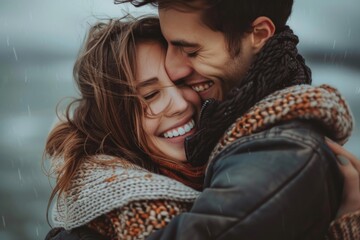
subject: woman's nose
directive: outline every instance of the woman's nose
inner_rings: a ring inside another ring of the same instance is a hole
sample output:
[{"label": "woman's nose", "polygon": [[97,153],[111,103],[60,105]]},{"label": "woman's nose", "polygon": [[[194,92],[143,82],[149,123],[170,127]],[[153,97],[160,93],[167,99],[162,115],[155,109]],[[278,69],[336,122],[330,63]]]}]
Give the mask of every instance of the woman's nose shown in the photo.
[{"label": "woman's nose", "polygon": [[186,111],[189,107],[190,105],[188,101],[185,98],[181,89],[177,87],[172,87],[174,88],[169,89],[169,105],[168,110],[166,114],[169,118],[169,116],[180,115]]}]

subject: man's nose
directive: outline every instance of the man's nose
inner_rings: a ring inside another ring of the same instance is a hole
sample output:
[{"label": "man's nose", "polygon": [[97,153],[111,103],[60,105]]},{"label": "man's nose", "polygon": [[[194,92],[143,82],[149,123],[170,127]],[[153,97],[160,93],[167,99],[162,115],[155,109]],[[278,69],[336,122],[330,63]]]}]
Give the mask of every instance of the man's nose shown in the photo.
[{"label": "man's nose", "polygon": [[170,79],[174,82],[180,79],[182,79],[192,74],[193,70],[189,64],[187,59],[178,47],[169,46],[167,50],[165,63],[165,67],[168,75]]}]

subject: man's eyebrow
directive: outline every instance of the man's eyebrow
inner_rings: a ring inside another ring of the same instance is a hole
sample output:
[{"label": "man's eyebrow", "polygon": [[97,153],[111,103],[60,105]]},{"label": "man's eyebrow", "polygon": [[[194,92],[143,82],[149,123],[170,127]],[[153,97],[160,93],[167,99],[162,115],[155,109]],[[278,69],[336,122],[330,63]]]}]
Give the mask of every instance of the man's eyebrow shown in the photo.
[{"label": "man's eyebrow", "polygon": [[136,89],[142,88],[153,84],[157,82],[159,80],[157,79],[159,78],[156,77],[152,78],[142,81],[138,84],[136,85]]},{"label": "man's eyebrow", "polygon": [[195,43],[188,42],[183,40],[173,40],[169,42],[174,46],[181,47],[199,47],[199,44]]}]

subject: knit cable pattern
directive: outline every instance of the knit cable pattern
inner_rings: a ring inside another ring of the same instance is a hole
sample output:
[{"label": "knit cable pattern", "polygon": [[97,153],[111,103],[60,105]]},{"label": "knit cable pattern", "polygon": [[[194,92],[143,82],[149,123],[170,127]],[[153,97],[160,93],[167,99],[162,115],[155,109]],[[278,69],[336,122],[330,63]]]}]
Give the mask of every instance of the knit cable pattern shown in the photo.
[{"label": "knit cable pattern", "polygon": [[326,240],[356,240],[360,239],[360,211],[355,211],[357,212],[347,214],[336,220],[331,223],[326,238]]},{"label": "knit cable pattern", "polygon": [[145,238],[155,231],[163,228],[175,217],[183,212],[187,212],[191,207],[191,203],[161,200],[151,200],[147,201],[139,201],[133,202],[128,205],[123,207],[120,209],[116,209],[94,220],[88,224],[89,227],[97,231],[101,234],[113,240],[119,240],[123,239],[130,240],[141,240]]},{"label": "knit cable pattern", "polygon": [[246,113],[235,121],[228,129],[214,149],[210,156],[211,161],[213,158],[237,139],[263,130],[281,122],[298,119],[301,120],[311,120],[316,122],[326,131],[326,135],[341,144],[344,144],[351,134],[353,127],[353,119],[352,114],[346,102],[339,92],[334,88],[327,85],[323,85],[317,87],[305,85],[297,85],[280,90],[268,96],[259,102]]},{"label": "knit cable pattern", "polygon": [[[153,200],[160,199],[187,202],[193,202],[200,193],[183,184],[167,177],[152,173],[139,167],[129,165],[125,166],[107,166],[95,163],[91,161],[84,161],[84,163],[76,174],[71,182],[71,188],[59,197],[52,212],[52,219],[56,227],[63,227],[68,230],[85,224],[98,217],[115,209],[128,205],[130,202],[144,200]],[[103,155],[101,156],[96,156],[97,160],[109,160],[113,157]]]}]

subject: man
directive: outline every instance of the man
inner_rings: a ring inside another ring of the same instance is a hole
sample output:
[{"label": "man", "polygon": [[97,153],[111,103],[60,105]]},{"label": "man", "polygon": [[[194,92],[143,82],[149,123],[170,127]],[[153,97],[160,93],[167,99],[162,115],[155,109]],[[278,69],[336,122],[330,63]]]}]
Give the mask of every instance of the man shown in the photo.
[{"label": "man", "polygon": [[[330,154],[323,138],[329,131],[320,130],[316,123],[300,121],[296,118],[286,123],[279,121],[260,127],[255,124],[251,125],[254,119],[244,124],[240,120],[246,120],[250,108],[256,106],[268,96],[282,89],[288,94],[286,89],[291,86],[311,83],[311,72],[295,48],[299,40],[286,25],[292,9],[293,0],[229,0],[225,1],[197,0],[193,1],[179,0],[154,0],[134,1],[120,0],[114,2],[131,2],[135,5],[158,4],[161,30],[168,43],[166,66],[170,78],[174,81],[184,80],[204,99],[213,98],[224,102],[206,101],[200,118],[200,131],[191,139],[187,139],[186,146],[189,161],[196,165],[204,164],[213,150],[205,181],[205,191],[195,203],[190,213],[183,214],[171,222],[168,227],[149,238],[152,239],[320,239],[324,237],[328,226],[339,206],[340,182],[334,166],[335,157]],[[356,195],[353,199],[350,212],[359,209],[358,179],[345,175],[345,193],[350,192],[349,184],[356,190]],[[227,129],[232,124],[249,128],[247,132],[235,127]],[[299,162],[309,165],[308,169],[295,167]],[[264,165],[269,168],[258,171],[254,166]],[[353,165],[348,164],[347,168],[354,172],[359,172]],[[294,178],[280,174],[294,174]],[[246,180],[255,175],[253,181]],[[306,161],[311,158],[316,161]],[[263,189],[250,189],[258,187]]]}]

